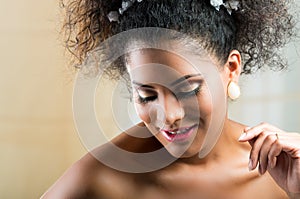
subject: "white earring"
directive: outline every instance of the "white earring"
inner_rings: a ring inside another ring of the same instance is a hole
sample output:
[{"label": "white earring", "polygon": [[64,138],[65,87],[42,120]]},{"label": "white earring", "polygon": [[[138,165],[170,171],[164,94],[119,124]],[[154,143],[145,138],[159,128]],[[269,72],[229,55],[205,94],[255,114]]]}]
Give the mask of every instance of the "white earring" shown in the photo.
[{"label": "white earring", "polygon": [[240,88],[237,83],[236,83],[232,81],[230,81],[230,82],[227,89],[228,97],[229,95],[230,99],[235,100],[239,98],[241,93],[240,90]]}]

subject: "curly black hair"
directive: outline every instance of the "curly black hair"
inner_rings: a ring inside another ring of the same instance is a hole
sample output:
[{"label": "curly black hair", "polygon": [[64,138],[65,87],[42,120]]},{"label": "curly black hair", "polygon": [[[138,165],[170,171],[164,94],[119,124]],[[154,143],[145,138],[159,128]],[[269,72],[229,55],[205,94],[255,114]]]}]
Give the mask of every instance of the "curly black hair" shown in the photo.
[{"label": "curly black hair", "polygon": [[[67,49],[74,55],[78,67],[86,59],[89,52],[96,48],[99,43],[114,35],[127,30],[144,27],[157,27],[171,29],[184,33],[201,40],[205,50],[215,55],[224,65],[231,50],[236,49],[241,53],[244,62],[242,73],[247,74],[251,74],[266,65],[272,69],[277,70],[282,69],[286,67],[286,62],[278,52],[295,34],[295,21],[290,9],[291,0],[239,0],[239,9],[230,14],[223,5],[218,12],[210,3],[210,0],[145,0],[139,3],[135,3],[120,16],[119,22],[110,22],[107,16],[109,12],[118,10],[121,6],[123,0],[68,0],[67,2],[61,0],[63,7],[66,11],[66,15],[63,27],[65,35],[65,42]],[[125,69],[125,65],[119,60],[110,69],[118,72],[119,75],[124,73]]]}]

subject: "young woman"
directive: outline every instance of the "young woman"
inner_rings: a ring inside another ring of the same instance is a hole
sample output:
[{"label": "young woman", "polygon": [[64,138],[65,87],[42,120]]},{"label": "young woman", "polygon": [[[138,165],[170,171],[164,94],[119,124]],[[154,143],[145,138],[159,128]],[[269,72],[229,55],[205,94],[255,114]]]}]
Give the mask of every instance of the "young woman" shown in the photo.
[{"label": "young woman", "polygon": [[[105,69],[110,78],[129,74],[135,108],[142,122],[116,137],[111,142],[98,147],[73,165],[41,198],[101,198],[105,199],[132,198],[151,198],[244,199],[262,198],[266,199],[300,198],[300,135],[296,133],[289,133],[267,123],[262,123],[252,128],[231,120],[227,116],[227,98],[236,99],[239,95],[238,81],[241,73],[250,74],[265,65],[277,69],[284,69],[285,63],[275,51],[284,46],[294,33],[293,17],[289,12],[290,1],[256,0],[173,0],[114,1],[94,0],[72,0],[66,5],[67,13],[65,28],[68,35],[67,46],[79,60],[79,64],[87,63],[90,53],[98,54],[101,59],[109,60],[120,49],[127,51]],[[106,40],[114,35],[136,29],[141,30],[119,39],[117,45],[102,45]],[[142,154],[142,159],[117,153],[114,146],[132,154]],[[157,151],[159,155],[148,155]]]}]

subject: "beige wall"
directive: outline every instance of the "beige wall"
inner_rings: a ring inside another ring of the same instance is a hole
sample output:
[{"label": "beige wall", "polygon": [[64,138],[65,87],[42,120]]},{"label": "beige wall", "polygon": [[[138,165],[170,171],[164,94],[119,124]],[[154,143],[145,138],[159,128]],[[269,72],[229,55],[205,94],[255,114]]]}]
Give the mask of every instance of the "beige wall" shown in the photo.
[{"label": "beige wall", "polygon": [[0,70],[0,173],[0,199],[7,199],[19,198],[26,199],[38,198],[62,173],[69,165],[85,153],[74,128],[71,105],[72,97],[72,72],[66,68],[62,47],[58,38],[58,25],[59,21],[58,2],[52,0],[44,1],[28,0],[24,1],[20,0],[16,1],[0,0]]}]

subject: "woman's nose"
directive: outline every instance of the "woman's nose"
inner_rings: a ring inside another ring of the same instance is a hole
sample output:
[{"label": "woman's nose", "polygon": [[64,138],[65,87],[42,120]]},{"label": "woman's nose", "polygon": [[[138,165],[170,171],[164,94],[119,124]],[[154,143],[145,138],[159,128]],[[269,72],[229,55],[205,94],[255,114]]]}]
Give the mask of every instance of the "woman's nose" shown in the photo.
[{"label": "woman's nose", "polygon": [[177,121],[181,121],[179,120],[183,119],[185,113],[181,103],[179,101],[173,93],[169,91],[165,92],[164,92],[159,100],[160,105],[163,109],[165,117],[165,122],[167,125],[171,125],[175,123]]}]

